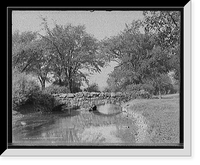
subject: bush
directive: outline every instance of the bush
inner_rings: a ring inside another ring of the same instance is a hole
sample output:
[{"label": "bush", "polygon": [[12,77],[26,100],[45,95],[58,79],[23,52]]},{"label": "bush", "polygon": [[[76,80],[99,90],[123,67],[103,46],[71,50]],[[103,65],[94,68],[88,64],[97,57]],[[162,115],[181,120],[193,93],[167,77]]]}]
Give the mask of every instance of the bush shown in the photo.
[{"label": "bush", "polygon": [[173,93],[178,93],[180,89],[180,86],[178,85],[174,85],[173,88],[174,89]]},{"label": "bush", "polygon": [[54,107],[56,103],[55,99],[52,95],[47,93],[44,91],[38,91],[36,92],[31,94],[28,99],[27,102],[33,104],[33,105],[38,107],[38,109],[36,110],[41,111],[51,111]]},{"label": "bush", "polygon": [[141,90],[136,93],[138,99],[139,98],[148,99],[152,97],[152,95],[148,92],[144,90]]},{"label": "bush", "polygon": [[54,85],[49,85],[51,86],[46,87],[44,91],[46,92],[44,93],[53,94],[66,93],[70,93],[69,89],[68,88],[64,86]]},{"label": "bush", "polygon": [[129,94],[129,99],[136,99],[137,97],[137,91],[133,90],[134,91],[130,91]]},{"label": "bush", "polygon": [[90,85],[86,88],[87,93],[88,92],[100,92],[98,85],[99,84],[94,83]]},{"label": "bush", "polygon": [[144,90],[140,90],[140,91],[133,90],[133,91],[126,92],[126,98],[127,96],[128,100],[135,99],[148,99],[152,97],[152,95],[148,92]]},{"label": "bush", "polygon": [[126,88],[126,91],[139,91],[141,88],[141,84],[136,84],[138,85],[134,84],[130,84],[132,85],[128,85]]},{"label": "bush", "polygon": [[142,84],[140,90],[144,90],[150,93],[151,94],[155,91],[155,87],[154,89],[153,85],[149,84]]},{"label": "bush", "polygon": [[12,104],[13,110],[17,110],[18,109],[20,105],[22,105],[26,103],[28,99],[31,94],[36,92],[40,90],[40,87],[35,80],[31,80],[29,76],[24,73],[21,73],[15,70],[13,73],[12,86]]},{"label": "bush", "polygon": [[134,85],[136,84],[130,84],[132,85],[128,85],[126,88],[127,91],[138,91],[138,92],[142,90],[144,90],[150,93],[153,93],[155,91],[155,87],[154,89],[153,85],[149,84],[140,84]]},{"label": "bush", "polygon": [[[56,103],[55,99],[51,94],[51,92],[53,93],[57,92],[61,93],[65,93],[68,92],[67,88],[65,87],[61,87],[57,86],[51,87],[43,91],[40,90],[40,87],[38,83],[34,80],[30,78],[30,76],[24,73],[21,73],[16,70],[13,70],[12,83],[12,109],[18,111],[20,111],[20,107],[23,105],[33,105],[34,108],[38,107],[37,108],[38,111],[51,111],[54,107]],[[48,90],[50,91],[52,91],[48,93]]]}]

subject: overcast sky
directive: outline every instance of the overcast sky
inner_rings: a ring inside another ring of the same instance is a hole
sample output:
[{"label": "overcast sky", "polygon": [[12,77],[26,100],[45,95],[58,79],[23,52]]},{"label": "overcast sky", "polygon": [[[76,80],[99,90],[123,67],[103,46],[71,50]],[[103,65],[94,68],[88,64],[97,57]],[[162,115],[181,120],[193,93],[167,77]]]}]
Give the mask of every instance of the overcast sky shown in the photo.
[{"label": "overcast sky", "polygon": [[[95,37],[100,40],[104,38],[116,35],[125,28],[125,24],[130,24],[134,20],[143,18],[142,11],[99,11],[89,12],[91,11],[13,11],[12,16],[12,31],[19,30],[20,32],[25,31],[37,31],[41,32],[42,27],[40,22],[42,22],[41,17],[46,17],[50,27],[53,27],[53,22],[64,25],[65,24],[70,23],[73,25],[85,25],[87,32],[91,34]],[[106,81],[108,77],[108,75],[113,69],[116,64],[113,62],[107,67],[102,69],[102,73],[97,73],[90,77],[89,80],[91,83],[95,82],[102,88],[107,85]]]}]

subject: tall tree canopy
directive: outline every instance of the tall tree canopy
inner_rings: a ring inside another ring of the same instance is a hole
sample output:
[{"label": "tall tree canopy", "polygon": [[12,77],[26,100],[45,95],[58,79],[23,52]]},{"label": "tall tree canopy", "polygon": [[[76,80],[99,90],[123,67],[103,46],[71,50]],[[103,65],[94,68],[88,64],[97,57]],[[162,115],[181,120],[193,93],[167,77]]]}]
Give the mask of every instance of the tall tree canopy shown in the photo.
[{"label": "tall tree canopy", "polygon": [[[134,84],[138,84],[153,83],[156,87],[160,88],[161,80],[162,75],[165,74],[174,69],[172,62],[177,55],[172,53],[174,49],[174,46],[167,45],[162,38],[159,41],[158,33],[155,32],[155,30],[149,30],[148,24],[144,21],[133,21],[131,25],[126,25],[126,28],[118,35],[105,40],[102,43],[102,49],[104,54],[108,60],[113,60],[118,62],[118,65],[110,75],[108,81],[108,85],[115,90],[125,90],[128,85]],[[171,40],[167,43],[170,44]]]},{"label": "tall tree canopy", "polygon": [[104,60],[99,56],[98,51],[98,41],[92,36],[85,31],[85,27],[80,25],[76,26],[72,26],[70,23],[64,26],[55,24],[55,27],[51,30],[48,25],[45,19],[43,23],[46,34],[40,36],[45,39],[52,47],[53,54],[55,62],[54,74],[58,79],[61,83],[61,77],[64,77],[65,82],[71,92],[73,92],[73,84],[78,80],[87,81],[87,77],[82,71],[81,69],[86,69],[91,72],[100,72],[100,67],[104,66]]},{"label": "tall tree canopy", "polygon": [[50,47],[50,46],[45,40],[41,38],[37,38],[37,34],[35,33],[29,32],[25,32],[20,35],[19,33],[14,33],[13,38],[13,53],[12,51],[13,57],[13,66],[18,68],[21,72],[25,72],[33,74],[38,77],[39,80],[43,90],[45,87],[45,83],[48,79],[48,73],[50,73],[52,68],[52,53]]},{"label": "tall tree canopy", "polygon": [[155,34],[157,43],[164,51],[168,51],[168,55],[171,55],[171,62],[170,60],[171,67],[174,71],[175,73],[175,77],[178,81],[180,78],[180,44],[181,34],[180,36],[181,28],[181,15],[180,11],[144,11],[143,13],[145,17],[144,23],[146,32],[152,32]]},{"label": "tall tree canopy", "polygon": [[43,23],[45,34],[43,34],[32,32],[27,32],[21,33],[17,32],[13,33],[13,44],[12,42],[13,50],[12,54],[13,58],[13,66],[15,66],[22,72],[27,72],[35,74],[38,78],[41,83],[42,88],[45,89],[45,82],[48,81],[48,74],[52,74],[56,84],[67,86],[71,92],[76,92],[81,85],[82,81],[87,81],[87,74],[82,71],[87,70],[91,73],[96,72],[100,72],[105,62],[98,50],[99,45],[98,40],[91,35],[86,32],[85,27],[80,25],[76,26],[72,26],[71,24],[64,25],[66,26],[56,24],[52,29],[49,28],[46,20],[44,18]]}]

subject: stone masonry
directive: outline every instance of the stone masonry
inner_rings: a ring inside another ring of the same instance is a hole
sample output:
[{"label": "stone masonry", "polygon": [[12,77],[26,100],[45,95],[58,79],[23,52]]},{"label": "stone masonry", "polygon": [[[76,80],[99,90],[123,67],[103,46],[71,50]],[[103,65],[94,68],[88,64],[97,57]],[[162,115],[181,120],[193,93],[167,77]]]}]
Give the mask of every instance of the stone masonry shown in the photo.
[{"label": "stone masonry", "polygon": [[54,98],[56,99],[57,105],[61,104],[65,104],[68,108],[78,107],[86,109],[91,107],[94,105],[102,105],[107,103],[116,104],[121,104],[121,103],[129,101],[131,98],[131,96],[125,93],[120,92],[116,93],[112,93],[88,92],[81,92],[77,93],[67,93],[53,94]]}]

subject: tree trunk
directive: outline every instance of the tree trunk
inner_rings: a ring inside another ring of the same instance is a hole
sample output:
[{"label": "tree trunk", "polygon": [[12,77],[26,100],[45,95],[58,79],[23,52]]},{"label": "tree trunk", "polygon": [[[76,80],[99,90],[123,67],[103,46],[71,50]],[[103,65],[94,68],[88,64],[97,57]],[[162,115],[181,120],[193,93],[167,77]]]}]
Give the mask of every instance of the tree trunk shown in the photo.
[{"label": "tree trunk", "polygon": [[68,74],[68,76],[66,71],[66,75],[68,78],[68,87],[71,94],[73,91],[73,90],[72,86],[73,88],[72,84],[73,86],[72,81],[73,83],[72,78],[72,69],[73,68],[69,67]]},{"label": "tree trunk", "polygon": [[61,87],[62,83],[61,78],[59,77],[58,83]]},{"label": "tree trunk", "polygon": [[68,87],[70,93],[72,93],[72,79],[70,71],[66,71],[65,74],[66,74],[67,82],[66,86]]},{"label": "tree trunk", "polygon": [[159,99],[162,99],[160,86],[159,84],[159,92],[158,90],[159,94]]},{"label": "tree trunk", "polygon": [[46,89],[45,88],[45,81],[42,81],[41,86],[42,86],[42,90]]},{"label": "tree trunk", "polygon": [[41,84],[42,90],[46,89],[45,88],[45,78],[39,76],[38,78]]},{"label": "tree trunk", "polygon": [[69,83],[69,88],[71,94],[73,92],[72,85],[72,80],[70,78]]}]

